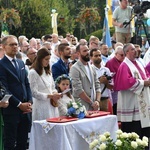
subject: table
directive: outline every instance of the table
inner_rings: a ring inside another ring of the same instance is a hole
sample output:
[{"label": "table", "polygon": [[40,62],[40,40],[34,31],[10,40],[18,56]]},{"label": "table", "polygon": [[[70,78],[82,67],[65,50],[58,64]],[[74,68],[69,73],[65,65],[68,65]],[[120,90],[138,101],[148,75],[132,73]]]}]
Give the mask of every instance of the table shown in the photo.
[{"label": "table", "polygon": [[69,122],[65,123],[54,123],[46,122],[46,120],[36,121],[34,121],[31,129],[29,146],[29,150],[89,150],[89,143],[99,136],[99,134],[102,134],[107,131],[110,132],[112,138],[114,139],[116,138],[116,134],[115,133],[118,128],[117,117],[114,115],[107,115],[109,116],[105,116],[93,118],[86,118],[76,121]]}]

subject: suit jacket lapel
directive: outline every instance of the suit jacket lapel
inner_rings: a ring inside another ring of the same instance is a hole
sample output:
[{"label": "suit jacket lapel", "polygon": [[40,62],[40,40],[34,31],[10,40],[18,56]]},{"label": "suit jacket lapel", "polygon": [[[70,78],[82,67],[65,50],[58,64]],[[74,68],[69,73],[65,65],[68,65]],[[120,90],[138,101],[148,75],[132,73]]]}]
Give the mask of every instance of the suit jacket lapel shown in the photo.
[{"label": "suit jacket lapel", "polygon": [[67,75],[68,75],[68,73],[65,65],[63,61],[60,59],[60,63],[62,68]]},{"label": "suit jacket lapel", "polygon": [[91,77],[91,81],[92,83],[91,82],[93,88],[94,78],[94,76],[93,71],[91,65],[89,65],[90,73]]},{"label": "suit jacket lapel", "polygon": [[78,61],[80,67],[82,71],[83,71],[87,78],[88,78],[89,82],[91,82],[87,74],[87,72],[83,64],[81,63],[83,62]]},{"label": "suit jacket lapel", "polygon": [[8,58],[5,56],[4,55],[3,61],[4,59],[3,64],[8,71],[12,73],[10,74],[12,74],[19,80],[16,69],[15,68]]}]

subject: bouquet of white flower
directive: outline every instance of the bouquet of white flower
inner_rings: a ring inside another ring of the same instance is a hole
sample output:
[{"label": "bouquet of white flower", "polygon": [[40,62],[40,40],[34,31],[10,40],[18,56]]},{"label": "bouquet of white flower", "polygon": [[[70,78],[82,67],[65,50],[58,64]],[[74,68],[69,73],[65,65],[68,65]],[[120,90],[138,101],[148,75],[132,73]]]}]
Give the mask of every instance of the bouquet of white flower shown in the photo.
[{"label": "bouquet of white flower", "polygon": [[78,101],[79,102],[71,102],[67,104],[67,106],[68,110],[67,115],[74,117],[76,117],[80,119],[84,118],[87,113],[85,106],[83,105]]},{"label": "bouquet of white flower", "polygon": [[95,139],[94,141],[90,143],[89,148],[90,146],[90,150],[136,150],[134,149],[139,150],[144,150],[148,145],[148,138],[144,136],[142,139],[142,141],[139,137],[135,132],[129,133],[123,132],[120,130],[119,130],[115,133],[117,133],[117,140],[115,141],[110,137],[110,133],[108,132],[104,133],[104,134],[99,136],[99,139]]}]

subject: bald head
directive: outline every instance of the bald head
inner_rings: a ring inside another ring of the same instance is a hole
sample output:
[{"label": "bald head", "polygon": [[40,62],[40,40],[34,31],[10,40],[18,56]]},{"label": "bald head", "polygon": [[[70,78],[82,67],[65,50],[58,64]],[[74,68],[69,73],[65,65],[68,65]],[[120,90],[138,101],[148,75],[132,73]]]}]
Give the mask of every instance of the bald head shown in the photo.
[{"label": "bald head", "polygon": [[29,42],[30,47],[37,49],[37,42],[35,38],[31,38]]},{"label": "bald head", "polygon": [[115,50],[116,48],[116,47],[121,46],[123,47],[124,46],[121,42],[117,42],[115,45]]},{"label": "bald head", "polygon": [[123,46],[117,46],[115,49],[115,55],[116,59],[122,62],[124,59],[125,55],[123,50]]}]

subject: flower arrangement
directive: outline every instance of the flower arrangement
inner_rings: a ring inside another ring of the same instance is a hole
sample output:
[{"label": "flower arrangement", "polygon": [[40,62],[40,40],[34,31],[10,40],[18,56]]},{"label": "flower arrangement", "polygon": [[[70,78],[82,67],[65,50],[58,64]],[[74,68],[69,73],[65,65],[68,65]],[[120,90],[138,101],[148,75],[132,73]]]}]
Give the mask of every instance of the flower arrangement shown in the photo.
[{"label": "flower arrangement", "polygon": [[18,12],[17,10],[16,12],[16,10],[12,8],[10,9],[11,8],[7,8],[5,9],[3,8],[1,9],[0,20],[2,20],[3,23],[7,23],[11,28],[12,25],[16,28],[20,26],[21,25],[21,21],[20,16]]},{"label": "flower arrangement", "polygon": [[96,139],[90,143],[90,150],[136,150],[134,149],[139,150],[145,150],[145,147],[149,146],[148,145],[148,138],[144,136],[142,139],[142,141],[139,137],[135,132],[129,133],[123,132],[120,130],[119,130],[115,133],[117,133],[117,140],[115,141],[110,137],[110,133],[109,132],[105,132],[104,134],[99,136],[99,139]]},{"label": "flower arrangement", "polygon": [[80,119],[83,119],[87,113],[85,106],[80,103],[82,102],[77,101],[79,102],[69,102],[67,105],[68,110],[67,115],[69,116],[76,117]]}]

